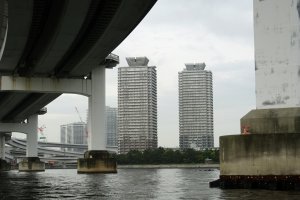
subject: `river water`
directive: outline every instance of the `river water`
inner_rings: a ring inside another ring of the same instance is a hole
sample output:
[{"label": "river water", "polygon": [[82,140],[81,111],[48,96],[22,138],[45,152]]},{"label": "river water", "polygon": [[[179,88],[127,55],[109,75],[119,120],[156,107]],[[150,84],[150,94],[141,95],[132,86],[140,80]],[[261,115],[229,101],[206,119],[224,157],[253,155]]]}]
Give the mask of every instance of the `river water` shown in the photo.
[{"label": "river water", "polygon": [[184,199],[188,200],[199,199],[207,200],[222,199],[256,199],[268,200],[285,199],[289,200],[294,199],[300,199],[300,192],[269,191],[263,190],[222,190],[215,188],[209,188],[209,182],[218,178],[219,174],[219,170],[209,171],[205,171],[197,169],[119,169],[117,174],[77,174],[76,170],[70,169],[58,170],[46,170],[46,172],[34,173],[29,173],[14,171],[0,173],[0,200],[7,199],[11,200],[20,199],[87,199],[91,200],[98,199],[139,200],[155,199],[162,200]]}]

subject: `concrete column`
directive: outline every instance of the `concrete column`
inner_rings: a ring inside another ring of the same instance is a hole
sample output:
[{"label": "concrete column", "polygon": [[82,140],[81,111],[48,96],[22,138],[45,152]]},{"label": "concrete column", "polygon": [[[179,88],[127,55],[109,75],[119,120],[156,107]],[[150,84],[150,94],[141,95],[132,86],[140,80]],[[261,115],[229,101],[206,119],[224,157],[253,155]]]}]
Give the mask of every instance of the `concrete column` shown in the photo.
[{"label": "concrete column", "polygon": [[88,112],[87,127],[87,136],[88,150],[91,150],[91,140],[92,142],[91,135],[92,130],[91,127],[91,122],[92,116],[91,118],[92,106],[92,98],[90,95],[88,98]]},{"label": "concrete column", "polygon": [[40,161],[38,157],[38,115],[33,115],[28,118],[28,123],[29,131],[27,134],[27,141],[26,158],[23,159],[19,164],[19,171],[22,172],[36,172],[45,171],[45,163]]},{"label": "concrete column", "polygon": [[92,70],[92,94],[89,98],[89,120],[88,129],[89,127],[88,134],[88,146],[89,150],[105,150],[106,148],[106,144],[105,121],[105,68],[104,66],[100,66]]},{"label": "concrete column", "polygon": [[106,150],[106,143],[105,120],[105,66],[99,66],[92,71],[91,83],[92,91],[91,95],[89,98],[89,103],[88,126],[88,151],[86,151],[83,158],[78,159],[77,172],[80,173],[117,173],[117,165],[115,157]]},{"label": "concrete column", "polygon": [[6,162],[5,157],[5,134],[1,133],[0,134],[0,172],[2,171],[6,171],[10,170],[10,164]]},{"label": "concrete column", "polygon": [[26,157],[38,157],[38,122],[38,115],[34,115],[29,117],[28,122],[30,123],[31,129],[32,129],[30,133],[27,134],[27,142]]},{"label": "concrete column", "polygon": [[0,159],[6,160],[5,159],[5,135],[4,134],[0,134]]}]

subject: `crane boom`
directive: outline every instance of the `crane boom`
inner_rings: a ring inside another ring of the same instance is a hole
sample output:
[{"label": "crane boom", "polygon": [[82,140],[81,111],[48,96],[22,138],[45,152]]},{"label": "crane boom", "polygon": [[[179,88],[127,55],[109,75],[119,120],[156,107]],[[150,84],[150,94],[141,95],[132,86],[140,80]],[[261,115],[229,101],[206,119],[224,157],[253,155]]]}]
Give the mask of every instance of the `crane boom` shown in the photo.
[{"label": "crane boom", "polygon": [[75,109],[79,117],[81,123],[82,122],[83,124],[83,121],[77,107],[75,105]]}]

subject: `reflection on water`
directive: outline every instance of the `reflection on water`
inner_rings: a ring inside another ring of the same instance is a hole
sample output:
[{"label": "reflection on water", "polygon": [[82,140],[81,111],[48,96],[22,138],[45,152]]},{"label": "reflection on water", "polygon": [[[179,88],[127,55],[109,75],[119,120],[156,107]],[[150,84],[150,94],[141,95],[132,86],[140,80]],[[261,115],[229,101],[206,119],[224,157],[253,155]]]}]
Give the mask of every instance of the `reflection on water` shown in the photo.
[{"label": "reflection on water", "polygon": [[216,179],[219,175],[219,171],[202,171],[198,169],[120,169],[117,174],[92,174],[88,175],[82,174],[77,174],[75,170],[49,170],[39,173],[20,173],[16,171],[4,172],[0,173],[0,200],[5,199],[99,199],[131,199],[135,200],[154,199],[164,200],[173,199],[184,199],[188,200],[197,199],[262,199],[266,200],[287,199],[300,199],[300,192],[264,191],[266,190],[221,190],[215,188],[211,189],[207,186],[209,182]]}]

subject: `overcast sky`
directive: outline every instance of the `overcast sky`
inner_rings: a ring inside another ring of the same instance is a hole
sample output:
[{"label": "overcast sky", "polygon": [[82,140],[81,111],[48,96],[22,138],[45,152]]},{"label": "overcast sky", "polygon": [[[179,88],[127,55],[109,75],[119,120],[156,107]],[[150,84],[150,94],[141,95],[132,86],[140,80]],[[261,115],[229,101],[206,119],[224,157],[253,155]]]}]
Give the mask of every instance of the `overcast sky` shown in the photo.
[{"label": "overcast sky", "polygon": [[[184,69],[186,63],[206,62],[206,69],[212,71],[213,75],[214,105],[214,126],[215,146],[219,146],[219,136],[231,134],[239,134],[239,128],[240,118],[255,107],[254,54],[252,9],[252,0],[228,0],[224,1],[218,0],[159,0],[140,24],[113,52],[120,56],[120,66],[128,66],[124,57],[133,57],[146,56],[150,60],[149,65],[157,66],[158,110],[158,145],[165,147],[179,147],[178,92],[178,72]],[[49,112],[39,118],[39,126],[46,125],[44,132],[49,141],[60,142],[60,125],[80,121],[75,109],[76,105],[82,117],[86,121],[87,98],[75,95],[63,95],[47,106]],[[106,102],[108,106],[117,107],[117,68],[106,70],[107,77]]]}]

